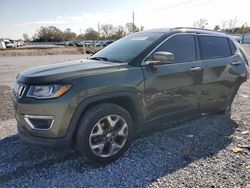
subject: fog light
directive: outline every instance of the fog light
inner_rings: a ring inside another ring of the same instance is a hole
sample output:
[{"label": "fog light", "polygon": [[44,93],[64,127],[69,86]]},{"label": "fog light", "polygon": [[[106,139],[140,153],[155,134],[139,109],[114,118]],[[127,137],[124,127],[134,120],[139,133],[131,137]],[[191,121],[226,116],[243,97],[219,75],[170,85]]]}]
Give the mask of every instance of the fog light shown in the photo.
[{"label": "fog light", "polygon": [[31,128],[35,130],[50,130],[52,127],[54,121],[54,117],[52,116],[44,116],[28,115],[24,115],[24,119]]}]

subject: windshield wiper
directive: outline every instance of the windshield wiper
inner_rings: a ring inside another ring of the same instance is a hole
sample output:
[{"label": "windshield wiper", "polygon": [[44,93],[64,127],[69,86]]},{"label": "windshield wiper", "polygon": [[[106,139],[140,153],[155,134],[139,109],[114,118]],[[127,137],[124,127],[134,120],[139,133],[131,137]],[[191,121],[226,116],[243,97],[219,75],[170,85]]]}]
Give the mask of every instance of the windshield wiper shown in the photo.
[{"label": "windshield wiper", "polygon": [[108,61],[108,58],[104,57],[90,57],[89,59],[101,61]]},{"label": "windshield wiper", "polygon": [[105,57],[89,57],[88,59],[101,61],[105,61],[117,63],[121,63],[121,61],[115,60],[110,59]]}]

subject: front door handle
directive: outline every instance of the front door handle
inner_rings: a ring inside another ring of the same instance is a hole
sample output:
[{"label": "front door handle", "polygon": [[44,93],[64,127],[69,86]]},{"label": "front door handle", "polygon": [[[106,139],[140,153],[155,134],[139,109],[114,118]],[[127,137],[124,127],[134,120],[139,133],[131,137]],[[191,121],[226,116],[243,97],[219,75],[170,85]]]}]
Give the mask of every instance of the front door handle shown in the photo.
[{"label": "front door handle", "polygon": [[237,66],[243,63],[240,61],[236,61],[230,64],[236,66]]},{"label": "front door handle", "polygon": [[203,69],[200,67],[193,67],[189,69],[189,72],[193,73],[196,72],[201,71]]}]

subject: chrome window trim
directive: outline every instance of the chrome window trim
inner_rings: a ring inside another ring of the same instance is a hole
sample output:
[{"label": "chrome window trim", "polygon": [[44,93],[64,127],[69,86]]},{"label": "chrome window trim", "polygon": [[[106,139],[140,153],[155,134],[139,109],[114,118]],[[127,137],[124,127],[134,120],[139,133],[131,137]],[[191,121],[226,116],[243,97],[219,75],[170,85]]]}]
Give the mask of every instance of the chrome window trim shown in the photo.
[{"label": "chrome window trim", "polygon": [[141,66],[143,66],[147,65],[146,60],[153,52],[154,54],[154,51],[158,48],[164,43],[168,40],[175,36],[182,35],[191,35],[195,36],[198,34],[196,33],[176,33],[174,34],[173,34],[169,36],[165,39],[151,51],[143,60],[141,64]]},{"label": "chrome window trim", "polygon": [[[24,115],[24,119],[26,122],[31,128],[32,129],[38,131],[48,131],[52,128],[54,121],[54,116],[48,116],[32,115]],[[45,129],[37,128],[33,125],[29,119],[29,118],[32,119],[47,119],[52,120],[51,124],[50,124],[49,128]]]}]

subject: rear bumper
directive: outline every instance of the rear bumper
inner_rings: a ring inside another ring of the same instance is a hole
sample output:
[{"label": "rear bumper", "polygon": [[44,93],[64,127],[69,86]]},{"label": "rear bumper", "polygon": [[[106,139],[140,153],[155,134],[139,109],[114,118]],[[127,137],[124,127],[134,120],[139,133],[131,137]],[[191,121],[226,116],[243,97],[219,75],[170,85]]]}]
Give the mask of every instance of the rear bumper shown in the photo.
[{"label": "rear bumper", "polygon": [[49,138],[34,136],[30,134],[29,133],[27,130],[18,123],[17,124],[17,128],[19,137],[24,141],[31,144],[36,145],[47,147],[52,148],[50,149],[68,150],[71,148],[72,139],[70,136],[66,136],[62,138]]}]

